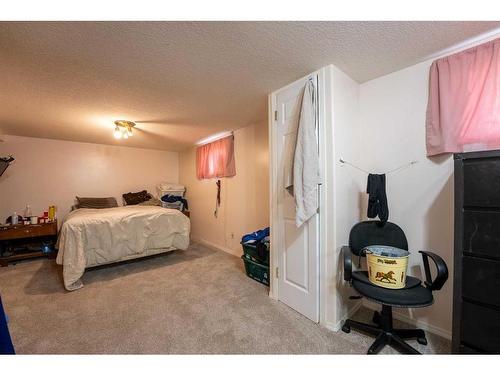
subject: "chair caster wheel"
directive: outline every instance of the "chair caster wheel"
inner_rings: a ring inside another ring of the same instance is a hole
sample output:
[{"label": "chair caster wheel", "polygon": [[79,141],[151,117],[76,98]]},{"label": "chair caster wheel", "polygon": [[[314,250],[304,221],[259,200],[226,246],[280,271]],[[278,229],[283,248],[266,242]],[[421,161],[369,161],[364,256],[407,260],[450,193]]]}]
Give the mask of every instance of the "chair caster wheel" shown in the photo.
[{"label": "chair caster wheel", "polygon": [[428,342],[427,341],[426,337],[418,337],[417,340],[417,342],[423,345],[427,345]]},{"label": "chair caster wheel", "polygon": [[345,324],[344,324],[341,329],[342,329],[342,331],[346,333],[350,333],[351,330],[350,327]]}]

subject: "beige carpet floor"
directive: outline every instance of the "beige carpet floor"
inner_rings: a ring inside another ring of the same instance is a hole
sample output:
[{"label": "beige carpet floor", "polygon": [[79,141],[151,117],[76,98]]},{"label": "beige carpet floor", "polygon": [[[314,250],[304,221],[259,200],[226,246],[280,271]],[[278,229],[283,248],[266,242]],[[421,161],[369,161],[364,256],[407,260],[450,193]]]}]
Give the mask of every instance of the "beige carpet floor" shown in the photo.
[{"label": "beige carpet floor", "polygon": [[[62,286],[61,269],[53,260],[41,259],[24,262],[0,269],[0,292],[10,321],[9,326],[17,353],[174,353],[178,354],[229,353],[243,353],[254,354],[269,353],[310,354],[365,353],[374,339],[353,331],[349,334],[332,332],[310,321],[288,307],[269,298],[266,287],[245,276],[241,260],[234,256],[193,243],[187,251],[177,251],[150,258],[88,270],[83,277],[84,289],[67,293]],[[413,341],[409,342],[424,353],[449,353],[450,342],[428,333],[429,346],[422,346]],[[371,311],[361,309],[354,318],[369,321]],[[386,347],[382,353],[394,353],[393,349]]]}]

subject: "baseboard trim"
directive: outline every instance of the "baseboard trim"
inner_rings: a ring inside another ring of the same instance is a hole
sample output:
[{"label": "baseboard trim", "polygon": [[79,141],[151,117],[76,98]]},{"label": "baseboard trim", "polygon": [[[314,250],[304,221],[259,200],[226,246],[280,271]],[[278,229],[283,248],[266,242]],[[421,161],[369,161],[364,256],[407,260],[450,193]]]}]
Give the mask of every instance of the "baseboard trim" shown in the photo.
[{"label": "baseboard trim", "polygon": [[191,241],[194,242],[204,245],[213,249],[218,250],[225,252],[234,256],[239,256],[239,254],[237,254],[232,250],[229,248],[215,244],[209,241],[207,241],[201,238],[195,237],[191,237]]},{"label": "baseboard trim", "polygon": [[[412,318],[407,315],[397,311],[393,309],[393,317],[403,322],[437,335],[451,341],[452,336],[450,331],[443,329],[442,328],[414,318]],[[364,306],[372,310],[380,310],[380,305],[370,301],[364,300],[363,305]]]},{"label": "baseboard trim", "polygon": [[349,316],[351,316],[357,312],[357,311],[362,305],[361,301],[357,301],[337,322],[329,322],[329,321],[321,323],[321,325],[330,330],[334,332],[338,332],[341,328],[344,320],[345,321]]},{"label": "baseboard trim", "polygon": [[340,330],[344,321],[356,313],[363,305],[362,301],[358,301],[339,319],[338,319],[336,324],[335,325],[334,331],[336,332]]}]

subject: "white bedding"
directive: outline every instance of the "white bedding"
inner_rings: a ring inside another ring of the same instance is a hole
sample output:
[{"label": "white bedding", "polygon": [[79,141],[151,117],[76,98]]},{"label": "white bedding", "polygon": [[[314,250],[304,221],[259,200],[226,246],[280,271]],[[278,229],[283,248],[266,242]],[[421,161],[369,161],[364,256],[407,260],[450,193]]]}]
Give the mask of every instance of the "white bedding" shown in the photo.
[{"label": "white bedding", "polygon": [[136,205],[106,209],[78,209],[69,213],[63,222],[59,236],[57,246],[59,251],[55,262],[63,266],[63,276],[65,288],[69,290],[75,290],[84,286],[80,280],[86,268],[98,265],[136,258],[177,249],[186,250],[189,244],[190,220],[179,211],[155,206],[137,206]]}]

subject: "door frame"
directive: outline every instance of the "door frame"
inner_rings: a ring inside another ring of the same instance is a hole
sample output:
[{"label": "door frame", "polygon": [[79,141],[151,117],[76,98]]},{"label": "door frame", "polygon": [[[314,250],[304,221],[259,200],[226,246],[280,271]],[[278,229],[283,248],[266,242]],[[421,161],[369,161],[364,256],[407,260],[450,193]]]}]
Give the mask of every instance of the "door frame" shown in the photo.
[{"label": "door frame", "polygon": [[276,108],[276,95],[301,80],[305,80],[312,75],[317,75],[318,113],[319,157],[323,183],[320,187],[320,199],[318,232],[319,246],[318,267],[319,289],[318,293],[319,303],[319,324],[331,328],[332,324],[327,321],[328,293],[328,265],[327,261],[328,249],[334,249],[334,230],[327,230],[333,221],[333,196],[327,199],[332,190],[331,176],[334,172],[329,170],[333,161],[329,161],[327,156],[333,156],[333,122],[332,105],[333,101],[332,66],[326,66],[303,77],[269,94],[268,99],[269,149],[270,164],[269,168],[270,194],[270,225],[271,229],[270,238],[271,243],[270,266],[270,286],[269,297],[275,300],[279,300],[279,290],[276,269],[278,265],[278,251],[273,251],[274,244],[278,243],[277,247],[281,246],[280,236],[273,236],[273,228],[278,224],[278,208],[277,204],[278,184],[277,125],[274,115]]}]

